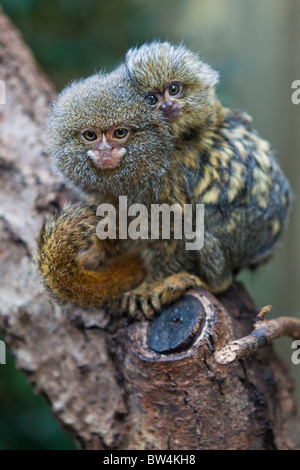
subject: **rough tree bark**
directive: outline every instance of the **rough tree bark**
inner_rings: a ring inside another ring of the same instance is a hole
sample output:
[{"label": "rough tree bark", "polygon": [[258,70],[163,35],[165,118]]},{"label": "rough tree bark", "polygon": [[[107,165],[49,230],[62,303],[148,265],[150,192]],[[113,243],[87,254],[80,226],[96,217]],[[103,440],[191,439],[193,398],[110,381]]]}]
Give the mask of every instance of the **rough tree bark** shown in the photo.
[{"label": "rough tree bark", "polygon": [[[269,345],[256,355],[226,366],[215,363],[213,352],[228,341],[250,333],[257,311],[241,286],[237,285],[217,299],[203,290],[191,291],[172,310],[167,309],[160,319],[150,324],[144,321],[130,322],[126,319],[110,320],[102,310],[87,311],[58,306],[49,300],[39,280],[33,260],[36,239],[45,216],[75,196],[50,171],[49,157],[43,151],[43,128],[50,101],[55,97],[54,87],[39,69],[18,33],[0,10],[0,79],[6,83],[6,105],[0,105],[0,212],[0,254],[1,258],[0,325],[6,342],[15,354],[17,367],[25,373],[37,392],[46,396],[56,417],[72,434],[82,448],[110,449],[300,449],[299,417],[294,396],[294,386],[285,366]],[[190,331],[178,327],[185,321],[187,309],[196,318]],[[171,333],[167,339],[160,336],[165,332]],[[185,336],[178,340],[177,330]]]}]

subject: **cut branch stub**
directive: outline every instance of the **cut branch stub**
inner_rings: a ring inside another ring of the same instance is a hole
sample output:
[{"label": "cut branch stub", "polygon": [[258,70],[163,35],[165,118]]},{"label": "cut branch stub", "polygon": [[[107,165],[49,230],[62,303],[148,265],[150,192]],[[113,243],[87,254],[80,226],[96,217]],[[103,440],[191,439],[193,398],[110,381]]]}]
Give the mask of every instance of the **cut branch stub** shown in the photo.
[{"label": "cut branch stub", "polygon": [[163,308],[159,317],[154,319],[149,325],[148,346],[153,350],[159,353],[169,353],[182,351],[190,346],[201,331],[205,318],[205,312],[202,304],[198,296],[193,293],[189,295],[185,295],[177,302],[173,305]]}]

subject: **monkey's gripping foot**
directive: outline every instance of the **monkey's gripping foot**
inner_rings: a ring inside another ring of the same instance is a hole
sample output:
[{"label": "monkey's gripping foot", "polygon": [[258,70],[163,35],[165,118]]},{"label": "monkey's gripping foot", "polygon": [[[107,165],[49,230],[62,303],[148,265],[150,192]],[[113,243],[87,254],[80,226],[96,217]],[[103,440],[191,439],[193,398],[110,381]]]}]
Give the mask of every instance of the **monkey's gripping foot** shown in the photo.
[{"label": "monkey's gripping foot", "polygon": [[[181,272],[170,276],[166,278],[163,282],[161,291],[159,296],[163,305],[171,303],[176,300],[183,295],[185,291],[191,288],[202,287],[208,288],[202,280],[196,276],[185,272]],[[153,294],[156,294],[155,290]]]},{"label": "monkey's gripping foot", "polygon": [[153,315],[155,311],[160,311],[162,305],[169,304],[178,299],[187,289],[198,287],[207,287],[203,281],[197,277],[188,273],[182,272],[170,276],[160,281],[146,281],[141,284],[135,289],[123,295],[121,310],[133,316],[137,310],[141,309],[146,317],[149,318]]},{"label": "monkey's gripping foot", "polygon": [[121,306],[121,310],[125,313],[129,313],[131,316],[135,316],[136,311],[141,310],[144,314],[146,318],[151,318],[155,311],[159,311],[161,307],[161,303],[158,295],[154,294],[154,288],[158,293],[160,283],[150,282],[145,281],[133,290],[128,292],[123,295]]}]

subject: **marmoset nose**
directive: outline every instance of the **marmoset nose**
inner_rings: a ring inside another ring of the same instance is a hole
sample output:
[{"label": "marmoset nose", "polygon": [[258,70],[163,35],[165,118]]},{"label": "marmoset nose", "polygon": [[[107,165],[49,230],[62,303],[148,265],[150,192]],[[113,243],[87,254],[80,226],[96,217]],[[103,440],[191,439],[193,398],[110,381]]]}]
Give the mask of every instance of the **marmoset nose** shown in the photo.
[{"label": "marmoset nose", "polygon": [[162,103],[161,108],[164,110],[168,110],[172,108],[174,104],[172,101],[168,101],[164,103]]},{"label": "marmoset nose", "polygon": [[98,145],[98,150],[100,151],[104,149],[111,149],[112,147],[112,146],[109,141],[108,142],[103,134],[102,142],[101,140]]},{"label": "marmoset nose", "polygon": [[178,116],[180,111],[180,108],[177,102],[169,100],[167,101],[161,105],[160,109],[164,117],[171,121],[175,120]]}]

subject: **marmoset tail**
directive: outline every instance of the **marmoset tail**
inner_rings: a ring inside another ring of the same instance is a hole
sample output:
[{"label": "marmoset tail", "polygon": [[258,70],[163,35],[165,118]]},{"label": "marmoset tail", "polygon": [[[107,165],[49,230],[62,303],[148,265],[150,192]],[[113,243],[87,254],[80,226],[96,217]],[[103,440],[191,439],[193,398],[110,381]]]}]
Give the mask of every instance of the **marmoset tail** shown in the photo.
[{"label": "marmoset tail", "polygon": [[47,287],[57,300],[61,302],[69,302],[78,306],[113,306],[117,307],[122,295],[143,280],[145,273],[140,256],[124,252],[121,242],[110,243],[104,240],[100,241],[96,234],[96,207],[91,207],[80,204],[66,206],[57,220],[51,220],[42,228],[39,240],[37,264]]}]

